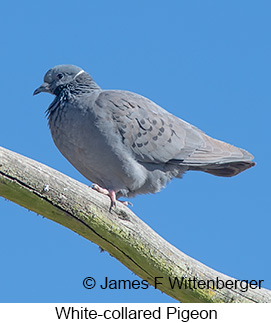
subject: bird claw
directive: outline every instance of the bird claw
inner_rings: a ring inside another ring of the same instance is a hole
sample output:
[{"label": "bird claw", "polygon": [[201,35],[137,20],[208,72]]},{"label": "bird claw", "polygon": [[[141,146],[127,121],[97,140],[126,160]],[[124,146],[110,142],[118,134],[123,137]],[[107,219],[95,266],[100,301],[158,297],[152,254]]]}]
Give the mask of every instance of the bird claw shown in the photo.
[{"label": "bird claw", "polygon": [[105,189],[101,187],[97,184],[92,184],[91,187],[93,189],[100,193],[101,193],[105,195],[109,195],[109,190]]},{"label": "bird claw", "polygon": [[118,199],[119,202],[126,206],[130,206],[133,207],[133,204],[131,202],[127,201],[119,201]]},{"label": "bird claw", "polygon": [[[110,210],[112,207],[116,207],[116,200],[117,202],[116,196],[116,192],[114,190],[110,189],[109,190],[101,187],[97,184],[95,184],[95,183],[91,185],[91,188],[95,190],[100,193],[101,193],[110,197],[111,203]],[[131,202],[127,201],[118,201],[121,203],[126,206],[129,206],[127,205],[133,206],[133,204]]]}]

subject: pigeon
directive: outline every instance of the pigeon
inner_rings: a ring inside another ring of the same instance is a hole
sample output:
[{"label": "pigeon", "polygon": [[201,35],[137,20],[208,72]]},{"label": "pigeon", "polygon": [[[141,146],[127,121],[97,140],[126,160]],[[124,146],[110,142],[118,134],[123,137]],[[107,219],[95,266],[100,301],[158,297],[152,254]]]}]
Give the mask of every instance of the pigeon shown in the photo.
[{"label": "pigeon", "polygon": [[173,115],[147,98],[132,92],[121,90],[102,90],[95,82],[90,75],[81,68],[74,65],[57,65],[49,70],[44,77],[44,83],[34,91],[33,96],[44,91],[56,96],[46,111],[50,130],[54,143],[67,160],[84,176],[93,183],[94,189],[109,196],[111,200],[111,206],[116,205],[116,201],[121,197],[133,197],[139,194],[154,193],[159,192],[172,178],[181,178],[185,172],[191,170],[205,172],[216,176],[229,177],[234,176],[255,165],[252,155],[245,150],[212,138],[194,126]]}]

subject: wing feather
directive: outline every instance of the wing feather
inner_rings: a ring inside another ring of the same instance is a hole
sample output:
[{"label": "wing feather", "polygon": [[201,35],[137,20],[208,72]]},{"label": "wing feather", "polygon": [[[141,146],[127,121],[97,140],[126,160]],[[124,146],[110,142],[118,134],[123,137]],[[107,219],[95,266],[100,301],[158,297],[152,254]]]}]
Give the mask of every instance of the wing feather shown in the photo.
[{"label": "wing feather", "polygon": [[95,103],[101,108],[105,109],[114,123],[115,130],[121,135],[122,141],[126,148],[131,150],[137,161],[144,163],[170,163],[197,166],[218,163],[218,164],[229,163],[235,161],[248,161],[253,159],[253,156],[246,151],[210,137],[197,128],[171,114],[150,100],[140,95],[126,91],[111,90],[109,91],[102,91]]}]

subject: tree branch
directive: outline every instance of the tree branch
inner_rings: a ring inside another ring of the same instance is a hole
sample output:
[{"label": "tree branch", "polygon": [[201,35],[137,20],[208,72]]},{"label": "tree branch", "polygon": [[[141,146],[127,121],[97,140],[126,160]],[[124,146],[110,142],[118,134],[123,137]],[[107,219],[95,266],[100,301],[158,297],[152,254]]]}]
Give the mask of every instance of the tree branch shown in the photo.
[{"label": "tree branch", "polygon": [[[216,280],[236,282],[235,280],[204,265],[186,255],[167,242],[156,233],[127,208],[120,203],[109,212],[110,200],[101,194],[57,171],[47,166],[13,152],[0,147],[0,195],[26,208],[44,216],[70,229],[98,245],[103,249],[107,251],[137,275],[155,286],[155,277],[160,277],[157,281],[162,283],[156,287],[168,295],[182,302],[271,302],[271,292],[263,288],[250,289],[246,292],[242,291],[239,285],[231,289],[227,288],[220,289],[216,288],[184,288],[184,283],[195,282]],[[177,286],[173,289],[169,281],[173,282],[175,278],[179,278],[179,282],[183,282],[182,289]]]}]

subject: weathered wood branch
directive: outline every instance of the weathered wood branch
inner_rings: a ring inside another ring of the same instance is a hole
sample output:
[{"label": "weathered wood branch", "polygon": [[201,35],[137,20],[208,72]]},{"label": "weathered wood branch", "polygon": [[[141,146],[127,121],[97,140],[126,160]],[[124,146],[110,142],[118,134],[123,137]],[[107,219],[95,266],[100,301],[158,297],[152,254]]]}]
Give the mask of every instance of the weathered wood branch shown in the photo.
[{"label": "weathered wood branch", "polygon": [[110,202],[108,198],[84,185],[47,166],[8,150],[0,147],[0,195],[24,207],[63,225],[103,248],[137,275],[155,286],[155,277],[164,277],[157,280],[163,284],[156,285],[158,289],[170,296],[182,302],[271,302],[271,292],[262,288],[250,289],[245,292],[239,287],[231,289],[224,288],[204,289],[197,288],[171,287],[169,279],[174,282],[175,277],[187,284],[189,280],[197,282],[201,280],[205,282],[218,279],[224,282],[236,280],[206,266],[186,255],[171,245],[157,234],[126,207],[117,202],[117,207],[109,211]]}]

